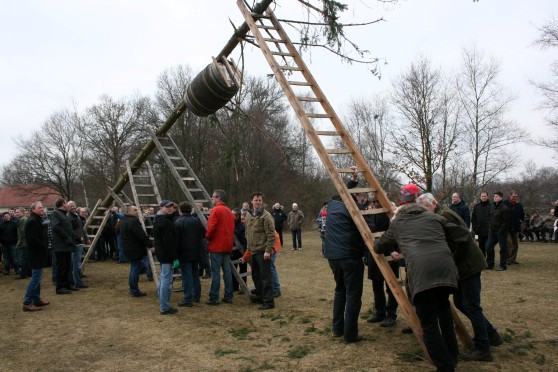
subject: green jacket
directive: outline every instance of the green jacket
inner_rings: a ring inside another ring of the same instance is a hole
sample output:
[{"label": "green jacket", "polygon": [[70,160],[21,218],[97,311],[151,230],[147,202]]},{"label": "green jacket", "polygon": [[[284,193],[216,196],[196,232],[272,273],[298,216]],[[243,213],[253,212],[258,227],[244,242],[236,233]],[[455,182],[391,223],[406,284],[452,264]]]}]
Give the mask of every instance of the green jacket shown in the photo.
[{"label": "green jacket", "polygon": [[17,227],[18,240],[17,243],[16,248],[21,249],[26,247],[26,240],[24,228],[25,224],[28,218],[24,216],[18,220]]},{"label": "green jacket", "polygon": [[250,210],[246,215],[246,233],[247,247],[252,254],[263,252],[267,252],[272,254],[275,242],[275,231],[274,220],[272,216],[269,212],[262,208],[261,212],[256,211],[257,215],[254,215],[254,211]]},{"label": "green jacket", "polygon": [[[450,243],[449,246],[454,258],[455,263],[457,267],[459,276],[459,280],[465,279],[484,270],[487,266],[486,260],[482,252],[477,244],[471,236],[467,243]],[[438,205],[435,210],[435,213],[444,217],[447,221],[463,227],[468,228],[462,218],[445,205]]]}]

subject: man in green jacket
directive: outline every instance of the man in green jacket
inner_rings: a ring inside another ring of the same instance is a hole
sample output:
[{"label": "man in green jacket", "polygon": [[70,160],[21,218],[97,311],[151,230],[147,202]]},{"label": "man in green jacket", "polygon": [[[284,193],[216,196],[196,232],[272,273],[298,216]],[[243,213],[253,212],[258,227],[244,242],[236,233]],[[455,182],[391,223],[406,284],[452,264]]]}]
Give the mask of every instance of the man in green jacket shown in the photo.
[{"label": "man in green jacket", "polygon": [[[503,343],[499,334],[483,313],[480,301],[481,282],[480,274],[487,266],[485,258],[472,236],[466,243],[454,244],[449,244],[459,275],[458,290],[453,297],[455,306],[471,320],[474,333],[474,347],[469,353],[460,355],[463,360],[492,361],[490,346],[497,346]],[[431,212],[440,215],[450,222],[467,228],[463,219],[445,205],[440,205],[431,193],[427,193],[417,197],[417,204],[421,205]]]},{"label": "man in green jacket", "polygon": [[256,287],[256,295],[251,299],[255,302],[263,302],[258,310],[268,310],[274,308],[273,282],[271,268],[271,257],[275,243],[275,233],[274,220],[270,213],[264,209],[263,200],[263,194],[260,192],[255,192],[252,196],[252,204],[253,208],[246,214],[246,230],[247,248],[251,254],[251,262],[253,279]]}]

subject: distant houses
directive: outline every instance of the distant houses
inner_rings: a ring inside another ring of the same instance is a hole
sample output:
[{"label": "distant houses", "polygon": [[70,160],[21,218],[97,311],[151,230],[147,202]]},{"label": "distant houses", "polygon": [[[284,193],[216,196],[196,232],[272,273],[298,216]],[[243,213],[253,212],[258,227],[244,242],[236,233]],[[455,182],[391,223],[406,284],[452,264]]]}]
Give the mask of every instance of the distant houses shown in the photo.
[{"label": "distant houses", "polygon": [[46,208],[53,210],[56,199],[60,198],[60,194],[55,190],[45,186],[29,185],[13,185],[0,188],[0,212],[7,211],[7,210],[20,207],[29,208],[32,203],[39,201],[41,201]]}]

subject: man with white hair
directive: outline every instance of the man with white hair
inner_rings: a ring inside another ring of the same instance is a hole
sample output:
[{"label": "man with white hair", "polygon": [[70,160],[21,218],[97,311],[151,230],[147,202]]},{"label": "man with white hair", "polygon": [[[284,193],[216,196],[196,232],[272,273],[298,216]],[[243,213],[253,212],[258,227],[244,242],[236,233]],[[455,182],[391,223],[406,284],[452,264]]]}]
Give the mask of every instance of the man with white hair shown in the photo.
[{"label": "man with white hair", "polygon": [[302,211],[300,211],[297,203],[292,203],[292,210],[288,216],[288,225],[291,231],[292,236],[293,246],[292,250],[302,250],[301,230],[304,217]]}]

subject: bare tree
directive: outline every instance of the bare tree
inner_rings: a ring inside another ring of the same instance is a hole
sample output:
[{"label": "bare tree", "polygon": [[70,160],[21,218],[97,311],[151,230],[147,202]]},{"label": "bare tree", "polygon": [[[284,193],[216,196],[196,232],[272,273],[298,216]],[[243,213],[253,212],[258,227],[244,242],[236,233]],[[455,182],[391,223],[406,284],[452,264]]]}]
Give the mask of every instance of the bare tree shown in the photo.
[{"label": "bare tree", "polygon": [[[547,111],[546,121],[550,129],[556,134],[558,134],[558,60],[555,60],[551,66],[551,78],[546,81],[530,81],[539,91],[543,98],[540,108]],[[554,17],[545,24],[539,27],[540,36],[534,43],[542,49],[558,48],[558,22]],[[543,138],[538,141],[541,145],[554,149],[558,154],[558,140],[555,135]]]},{"label": "bare tree", "polygon": [[[81,139],[77,129],[80,124],[80,118],[77,113],[64,110],[55,113],[50,116],[38,131],[32,133],[29,138],[18,137],[14,140],[19,152],[13,161],[3,169],[2,175],[4,183],[12,185],[29,184],[41,187],[46,186],[55,190],[62,196],[69,199],[73,199],[77,183],[81,174]],[[29,192],[35,191],[33,187],[25,189]]]},{"label": "bare tree", "polygon": [[454,145],[457,134],[453,119],[449,117],[449,104],[451,95],[444,91],[447,87],[439,69],[434,69],[428,59],[422,57],[414,63],[393,82],[392,103],[399,116],[396,121],[391,139],[392,145],[391,149],[400,171],[419,184],[426,190],[433,190],[434,176],[448,160],[455,149]]},{"label": "bare tree", "polygon": [[385,190],[394,190],[398,189],[398,173],[396,168],[390,155],[388,139],[393,125],[393,119],[389,110],[388,102],[387,98],[378,96],[368,99],[356,99],[350,102],[345,117],[345,125],[348,131],[352,134],[352,138]]},{"label": "bare tree", "polygon": [[147,138],[146,127],[156,128],[157,118],[149,98],[137,96],[117,100],[106,95],[100,96],[100,102],[90,107],[80,125],[80,132],[87,144],[85,151],[86,163],[91,174],[105,181],[103,193],[107,186],[113,184],[125,168],[125,161],[134,155],[145,143]]},{"label": "bare tree", "polygon": [[498,82],[500,67],[496,61],[487,59],[482,52],[474,46],[463,50],[461,69],[457,79],[457,90],[463,110],[463,117],[465,130],[464,135],[465,144],[470,156],[470,163],[469,176],[474,196],[489,183],[511,167],[516,164],[517,158],[510,147],[511,144],[521,142],[527,133],[517,125],[504,117],[512,99]]}]

